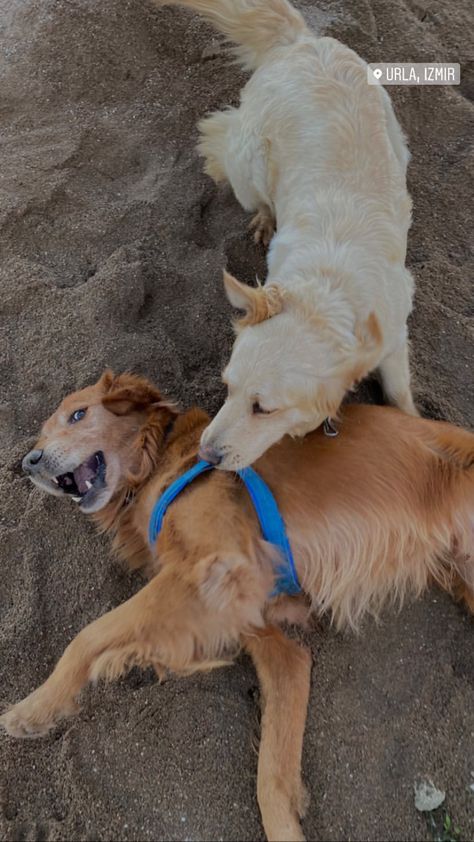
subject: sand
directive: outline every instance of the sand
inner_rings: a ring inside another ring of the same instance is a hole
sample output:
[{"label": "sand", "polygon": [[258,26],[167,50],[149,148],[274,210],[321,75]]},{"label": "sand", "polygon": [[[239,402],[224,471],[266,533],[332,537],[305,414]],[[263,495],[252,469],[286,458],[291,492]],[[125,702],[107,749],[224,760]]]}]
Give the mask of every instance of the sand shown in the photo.
[{"label": "sand", "polygon": [[[215,412],[224,394],[219,376],[232,344],[230,313],[220,282],[224,263],[243,280],[265,275],[264,254],[247,233],[248,219],[228,190],[217,189],[204,174],[195,152],[196,121],[210,109],[236,102],[245,77],[223,55],[218,38],[201,22],[180,10],[155,10],[149,3],[107,0],[0,0],[0,148],[1,362],[0,377],[2,586],[0,596],[0,705],[19,700],[46,677],[69,640],[85,624],[128,597],[142,582],[116,566],[106,543],[72,505],[41,495],[21,475],[19,460],[33,442],[40,425],[67,391],[93,381],[106,365],[143,372],[186,407],[196,402]],[[250,743],[257,707],[256,676],[244,656],[230,669],[159,685],[151,672],[135,672],[117,684],[87,691],[80,716],[40,741],[19,742],[0,736],[1,803],[0,836],[4,840],[263,839],[255,795],[256,757]],[[474,671],[472,622],[462,609],[435,590],[397,615],[387,612],[380,627],[367,622],[358,638],[318,626],[307,636],[315,657],[303,773],[313,798],[303,826],[309,839],[325,840],[421,840],[429,837],[424,818],[414,810],[413,783],[422,774],[446,791],[446,806],[467,841],[474,835]],[[423,413],[472,426],[474,405],[472,257],[472,161],[468,146],[474,123],[471,0],[352,0],[297,3],[311,23],[347,42],[368,60],[460,60],[463,79],[460,88],[391,88],[399,117],[409,136],[413,156],[409,177],[415,207],[407,260],[417,282],[416,308],[411,323],[416,397]]]}]

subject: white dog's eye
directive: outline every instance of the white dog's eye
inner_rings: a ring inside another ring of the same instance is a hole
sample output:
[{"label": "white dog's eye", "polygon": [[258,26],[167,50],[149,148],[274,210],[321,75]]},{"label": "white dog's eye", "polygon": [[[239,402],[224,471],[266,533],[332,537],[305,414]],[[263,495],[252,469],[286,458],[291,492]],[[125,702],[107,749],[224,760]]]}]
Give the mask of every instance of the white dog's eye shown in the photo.
[{"label": "white dog's eye", "polygon": [[252,405],[252,413],[255,414],[270,414],[275,411],[273,410],[265,410],[265,409],[261,407],[259,401],[255,401]]},{"label": "white dog's eye", "polygon": [[72,424],[77,422],[81,420],[85,415],[87,410],[84,407],[83,409],[79,409],[72,413],[68,420],[68,423]]}]

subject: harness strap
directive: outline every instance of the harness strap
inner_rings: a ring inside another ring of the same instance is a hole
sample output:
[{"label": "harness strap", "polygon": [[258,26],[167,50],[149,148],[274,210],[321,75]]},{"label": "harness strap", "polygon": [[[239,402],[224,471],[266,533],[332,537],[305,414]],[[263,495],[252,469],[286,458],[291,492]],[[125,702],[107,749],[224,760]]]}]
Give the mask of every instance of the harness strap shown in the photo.
[{"label": "harness strap", "polygon": [[213,468],[212,464],[203,460],[198,462],[184,474],[176,479],[163,493],[154,506],[150,517],[148,533],[149,544],[153,546],[156,541],[161,530],[164,516],[168,507],[187,485],[188,485],[198,476],[202,473]]},{"label": "harness strap", "polygon": [[[280,594],[293,595],[301,593],[301,588],[298,579],[291,549],[286,532],[285,525],[274,497],[267,485],[255,470],[249,467],[236,472],[247,488],[258,517],[264,539],[278,548],[283,560],[276,566],[276,575],[275,586],[271,593],[272,597]],[[176,479],[165,491],[154,505],[150,518],[148,534],[150,546],[154,545],[161,530],[164,516],[168,507],[179,494],[185,488],[199,475],[214,468],[212,464],[202,460],[181,476]]]},{"label": "harness strap", "polygon": [[275,499],[268,486],[256,471],[249,466],[237,472],[246,486],[257,514],[264,539],[279,548],[283,561],[276,566],[276,575],[275,586],[271,594],[272,597],[280,594],[295,595],[301,593],[301,588],[296,571],[293,557],[284,522]]}]

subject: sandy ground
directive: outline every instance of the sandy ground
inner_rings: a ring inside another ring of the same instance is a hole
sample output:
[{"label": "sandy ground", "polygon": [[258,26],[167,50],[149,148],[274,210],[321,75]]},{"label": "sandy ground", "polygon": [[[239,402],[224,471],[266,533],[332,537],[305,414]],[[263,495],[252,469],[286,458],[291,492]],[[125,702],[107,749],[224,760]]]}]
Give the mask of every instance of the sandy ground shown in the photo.
[{"label": "sandy ground", "polygon": [[[223,396],[219,374],[231,346],[230,314],[220,284],[224,263],[242,279],[264,276],[264,256],[247,235],[247,218],[228,191],[216,189],[203,173],[194,150],[197,119],[210,109],[236,102],[244,76],[225,59],[215,35],[201,22],[179,10],[154,10],[149,3],[121,0],[0,0],[1,84],[0,93],[1,425],[0,532],[3,577],[0,595],[1,705],[20,699],[46,677],[69,639],[86,623],[129,596],[141,581],[118,569],[106,544],[73,507],[42,495],[20,476],[19,459],[33,442],[40,423],[68,390],[92,381],[106,365],[143,371],[186,406],[198,401],[213,412]],[[151,673],[134,672],[121,683],[87,692],[80,716],[40,742],[17,742],[0,737],[1,802],[0,837],[6,840],[263,839],[255,797],[256,757],[250,745],[257,706],[256,677],[244,657],[231,669],[159,686]],[[368,622],[357,639],[317,627],[309,636],[315,659],[303,770],[313,798],[304,825],[308,838],[323,840],[420,840],[428,838],[425,820],[414,810],[413,783],[417,775],[429,775],[446,793],[446,806],[467,840],[474,835],[474,672],[472,623],[463,610],[434,591],[377,627]],[[468,146],[474,123],[471,0],[350,0],[302,0],[298,4],[311,23],[344,40],[368,60],[458,60],[463,65],[461,88],[391,88],[414,155],[409,174],[415,209],[408,259],[417,281],[416,309],[412,320],[413,364],[419,405],[426,414],[472,425],[474,404],[472,259],[469,265],[473,168]]]}]

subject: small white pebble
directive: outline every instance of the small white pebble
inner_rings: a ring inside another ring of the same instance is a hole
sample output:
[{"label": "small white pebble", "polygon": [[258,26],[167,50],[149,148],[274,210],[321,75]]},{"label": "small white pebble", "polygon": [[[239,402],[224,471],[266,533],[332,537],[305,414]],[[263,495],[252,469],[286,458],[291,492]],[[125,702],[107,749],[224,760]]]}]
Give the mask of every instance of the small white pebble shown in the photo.
[{"label": "small white pebble", "polygon": [[436,788],[433,782],[430,779],[418,780],[414,785],[415,797],[415,805],[416,809],[422,812],[431,811],[439,807],[445,801],[445,792]]}]

